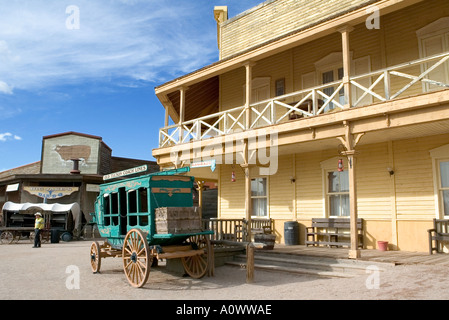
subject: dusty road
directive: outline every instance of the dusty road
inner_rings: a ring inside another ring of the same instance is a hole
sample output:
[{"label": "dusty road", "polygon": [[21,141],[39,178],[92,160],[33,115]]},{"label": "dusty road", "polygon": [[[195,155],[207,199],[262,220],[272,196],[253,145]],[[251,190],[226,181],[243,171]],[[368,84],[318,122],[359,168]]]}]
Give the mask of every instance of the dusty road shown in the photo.
[{"label": "dusty road", "polygon": [[406,266],[397,266],[380,273],[374,279],[372,273],[363,274],[353,279],[334,279],[318,278],[310,276],[256,271],[254,284],[245,284],[245,271],[238,268],[225,266],[216,268],[215,277],[205,277],[199,280],[168,272],[162,266],[152,269],[147,284],[141,289],[132,288],[128,283],[123,272],[120,258],[103,259],[101,274],[92,274],[89,263],[89,250],[91,241],[75,241],[70,243],[45,244],[39,249],[35,249],[27,242],[11,245],[0,245],[0,300],[32,300],[36,299],[57,300],[77,300],[81,299],[108,300],[154,299],[159,300],[250,300],[255,299],[271,301],[275,299],[286,300],[321,300],[340,299],[347,300],[360,299],[365,300],[416,299],[449,299],[449,268],[443,267],[418,265]]}]

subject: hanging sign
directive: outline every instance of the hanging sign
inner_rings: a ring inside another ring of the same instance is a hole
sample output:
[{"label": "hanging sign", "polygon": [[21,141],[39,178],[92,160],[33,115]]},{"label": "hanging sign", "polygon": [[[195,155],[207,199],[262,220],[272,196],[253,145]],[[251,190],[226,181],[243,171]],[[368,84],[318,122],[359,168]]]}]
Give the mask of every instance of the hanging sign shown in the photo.
[{"label": "hanging sign", "polygon": [[190,168],[208,167],[210,167],[212,172],[214,171],[216,167],[216,163],[215,159],[210,159],[212,160],[207,160],[195,162],[191,163]]},{"label": "hanging sign", "polygon": [[147,171],[147,165],[143,165],[143,166],[133,168],[117,172],[106,175],[103,176],[103,180],[109,180],[115,178],[129,175],[142,172]]},{"label": "hanging sign", "polygon": [[72,193],[77,191],[80,189],[77,187],[52,187],[30,186],[24,186],[23,189],[31,194],[44,199],[55,199],[72,194]]}]

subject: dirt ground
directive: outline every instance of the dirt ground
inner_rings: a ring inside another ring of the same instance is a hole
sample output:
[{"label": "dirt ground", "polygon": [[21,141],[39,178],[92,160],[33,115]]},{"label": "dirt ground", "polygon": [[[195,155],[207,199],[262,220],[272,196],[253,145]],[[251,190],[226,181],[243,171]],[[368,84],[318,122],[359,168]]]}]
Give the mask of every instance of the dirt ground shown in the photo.
[{"label": "dirt ground", "polygon": [[396,266],[377,273],[371,269],[355,278],[320,278],[312,276],[265,272],[256,270],[254,283],[246,284],[246,271],[236,267],[224,266],[216,268],[215,277],[207,277],[197,280],[167,271],[163,265],[152,269],[147,283],[143,288],[137,289],[129,286],[122,269],[122,262],[120,258],[102,259],[101,274],[92,274],[89,262],[89,250],[91,241],[74,241],[54,244],[43,244],[42,248],[33,248],[29,242],[0,246],[0,300],[33,300],[37,299],[56,300],[112,300],[116,299],[125,300],[212,300],[330,300],[356,300],[449,299],[449,268],[440,266],[414,265]]}]

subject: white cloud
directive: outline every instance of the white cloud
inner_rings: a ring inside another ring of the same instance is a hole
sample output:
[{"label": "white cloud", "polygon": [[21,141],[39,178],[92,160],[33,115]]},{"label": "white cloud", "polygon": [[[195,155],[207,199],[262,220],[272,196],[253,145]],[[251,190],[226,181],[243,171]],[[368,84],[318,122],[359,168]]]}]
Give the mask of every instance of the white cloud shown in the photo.
[{"label": "white cloud", "polygon": [[217,58],[216,35],[212,13],[212,5],[209,9],[211,26],[203,29],[201,33],[191,32],[193,28],[199,29],[197,18],[198,8],[202,6],[194,1],[163,1],[115,0],[103,1],[81,0],[76,1],[76,5],[79,9],[79,29],[68,29],[65,24],[70,15],[66,13],[67,2],[56,0],[32,0],[13,1],[2,7],[0,15],[0,73],[2,77],[0,84],[0,92],[9,94],[13,93],[12,88],[30,90],[46,87],[56,84],[83,82],[87,80],[110,80],[116,78],[126,78],[129,86],[132,81],[150,81],[158,83],[200,67]]},{"label": "white cloud", "polygon": [[5,133],[0,133],[0,140],[1,142],[5,142],[9,140],[21,140],[23,139],[19,136],[11,134],[13,133],[7,132]]},{"label": "white cloud", "polygon": [[13,93],[12,88],[6,83],[2,81],[0,81],[0,93],[11,94]]}]

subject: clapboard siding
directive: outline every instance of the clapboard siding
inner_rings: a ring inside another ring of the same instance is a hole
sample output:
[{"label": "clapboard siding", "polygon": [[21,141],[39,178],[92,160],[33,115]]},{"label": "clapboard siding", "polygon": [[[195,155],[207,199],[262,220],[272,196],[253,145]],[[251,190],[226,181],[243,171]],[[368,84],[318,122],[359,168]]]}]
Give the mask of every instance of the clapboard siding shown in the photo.
[{"label": "clapboard siding", "polygon": [[[241,218],[245,217],[245,201],[244,174],[241,168],[237,165],[233,166],[229,165],[221,165],[220,170],[219,189],[220,187],[219,198],[219,216],[222,218]],[[231,182],[231,174],[233,170],[235,172],[236,182]]]},{"label": "clapboard siding", "polygon": [[293,170],[292,155],[279,157],[277,174],[269,176],[269,209],[270,217],[276,219],[292,219],[294,212],[294,185],[290,181]]},{"label": "clapboard siding", "polygon": [[431,137],[425,137],[394,142],[395,175],[396,189],[396,202],[398,219],[432,219],[435,215],[435,208],[432,165],[429,150],[448,143],[449,141],[447,134]]},{"label": "clapboard siding", "polygon": [[221,59],[237,54],[243,51],[299,29],[316,22],[338,14],[361,5],[369,3],[367,0],[342,0],[312,1],[283,0],[285,1],[267,1],[252,9],[221,24]]}]

